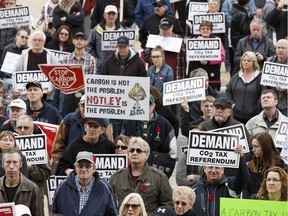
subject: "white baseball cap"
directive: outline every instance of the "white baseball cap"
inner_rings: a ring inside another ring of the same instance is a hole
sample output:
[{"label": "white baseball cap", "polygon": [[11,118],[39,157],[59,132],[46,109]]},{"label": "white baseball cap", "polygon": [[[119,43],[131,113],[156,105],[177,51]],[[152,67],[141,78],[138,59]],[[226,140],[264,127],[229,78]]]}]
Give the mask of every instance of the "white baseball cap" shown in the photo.
[{"label": "white baseball cap", "polygon": [[27,215],[32,216],[29,208],[26,206],[22,204],[18,204],[14,206],[16,207],[15,208],[16,216],[18,216]]},{"label": "white baseball cap", "polygon": [[116,6],[112,5],[107,5],[105,8],[104,13],[106,13],[113,12],[117,14],[118,13],[117,8]]},{"label": "white baseball cap", "polygon": [[26,103],[21,99],[14,99],[16,100],[12,100],[10,103],[10,107],[17,107],[25,110],[26,112]]}]

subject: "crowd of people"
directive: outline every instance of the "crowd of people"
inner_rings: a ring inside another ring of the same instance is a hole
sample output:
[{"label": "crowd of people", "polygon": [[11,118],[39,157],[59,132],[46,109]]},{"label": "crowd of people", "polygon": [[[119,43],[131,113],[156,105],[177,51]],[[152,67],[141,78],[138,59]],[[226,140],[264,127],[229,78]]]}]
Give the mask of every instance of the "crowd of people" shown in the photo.
[{"label": "crowd of people", "polygon": [[[287,24],[287,5],[277,0],[268,0],[261,7],[252,0],[223,0],[179,1],[172,3],[168,0],[47,0],[34,26],[16,24],[10,28],[0,27],[0,68],[0,74],[0,203],[15,203],[15,210],[21,215],[43,216],[49,214],[61,215],[158,216],[162,215],[205,216],[220,216],[220,198],[271,200],[287,202],[287,162],[280,155],[288,141],[281,147],[276,145],[277,130],[282,123],[288,123],[287,82],[278,82],[273,86],[264,85],[262,81],[265,62],[283,66],[285,71],[281,73],[280,79],[287,81],[288,47]],[[68,65],[81,64],[84,75],[128,76],[141,78],[149,77],[150,83],[148,120],[140,120],[136,118],[132,120],[107,118],[99,114],[92,117],[85,117],[85,88],[69,95],[52,85],[48,89],[38,80],[28,80],[23,90],[16,83],[16,73],[40,71],[43,65]],[[232,149],[239,159],[239,166],[235,168],[225,168],[216,164],[191,165],[187,163],[189,151],[179,152],[178,136],[187,137],[187,148],[191,134],[208,132],[242,124],[246,136],[247,148],[238,143]],[[51,156],[46,163],[30,164],[27,159],[30,155],[23,152],[17,144],[17,140],[46,133],[36,122],[57,125],[57,130],[51,144]],[[204,77],[205,99],[196,101],[183,100],[177,105],[163,106],[163,99],[165,95],[164,83],[198,77]],[[187,57],[187,39],[219,41],[219,58],[190,61]],[[199,24],[199,34],[195,33],[196,23],[188,19],[190,11],[190,3],[207,3],[207,14],[224,14],[224,32],[219,33],[213,20],[204,19]],[[98,158],[94,155],[127,156],[127,166],[116,171],[105,180],[96,167]],[[52,175],[66,178],[56,188],[51,206],[45,201],[48,195],[47,182]],[[123,32],[116,38],[116,49],[105,50],[102,39],[105,31]],[[167,49],[166,43],[150,47],[149,38],[157,35],[164,41],[181,41],[175,50]],[[141,54],[138,49],[130,46],[131,39],[122,33],[128,29],[138,31]],[[19,7],[16,0],[2,0],[0,10]],[[227,86],[223,86],[221,71],[225,70],[230,77]],[[12,53],[19,57],[14,65],[7,63]],[[177,186],[171,184],[168,178],[175,178]],[[57,58],[55,52],[65,53],[64,57]]]}]

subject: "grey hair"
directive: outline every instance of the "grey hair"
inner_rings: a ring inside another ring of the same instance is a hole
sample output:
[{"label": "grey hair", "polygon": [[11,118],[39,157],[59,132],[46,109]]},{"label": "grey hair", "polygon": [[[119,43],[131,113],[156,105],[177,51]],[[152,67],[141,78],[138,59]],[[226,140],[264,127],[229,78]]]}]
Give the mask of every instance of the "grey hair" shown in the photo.
[{"label": "grey hair", "polygon": [[254,23],[261,25],[263,28],[263,20],[258,18],[254,18],[251,22],[250,25],[250,29]]},{"label": "grey hair", "polygon": [[44,32],[42,31],[37,30],[31,33],[31,37],[32,41],[37,35],[40,35],[44,41],[45,43],[46,39],[46,36]]},{"label": "grey hair", "polygon": [[29,121],[29,125],[30,127],[34,127],[33,119],[28,115],[24,114],[25,115],[21,115],[20,118],[19,116],[16,122],[16,128],[18,124],[18,123],[20,120],[24,120],[28,119]]},{"label": "grey hair", "polygon": [[207,71],[201,68],[196,68],[198,69],[194,69],[194,70],[190,72],[190,78],[197,77],[202,77],[203,76],[208,77],[208,75]]},{"label": "grey hair", "polygon": [[149,157],[150,153],[150,147],[148,143],[143,139],[140,137],[133,137],[129,140],[128,149],[129,150],[130,150],[133,144],[136,143],[140,145],[140,147],[144,149],[148,155]]}]

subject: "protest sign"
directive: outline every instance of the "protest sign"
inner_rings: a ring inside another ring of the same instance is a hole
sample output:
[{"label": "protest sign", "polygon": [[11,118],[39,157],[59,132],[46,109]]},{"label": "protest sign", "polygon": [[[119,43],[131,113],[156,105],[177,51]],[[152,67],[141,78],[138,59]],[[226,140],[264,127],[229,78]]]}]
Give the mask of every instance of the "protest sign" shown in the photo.
[{"label": "protest sign", "polygon": [[35,81],[41,83],[43,91],[43,93],[47,93],[53,90],[53,87],[51,83],[44,73],[41,70],[37,71],[20,71],[14,72],[13,76],[12,76],[14,84],[15,84],[15,91],[17,91],[21,93],[22,94],[26,94],[26,85],[28,82],[32,82]]},{"label": "protest sign", "polygon": [[283,147],[282,148],[280,155],[281,157],[285,163],[286,164],[288,164],[288,143],[285,143],[287,144]]},{"label": "protest sign", "polygon": [[214,166],[234,168],[238,168],[239,166],[240,155],[234,152],[235,147],[239,144],[239,135],[235,135],[222,133],[208,132],[204,132],[190,131],[189,135],[188,144],[187,165],[201,165]]},{"label": "protest sign", "polygon": [[57,130],[59,126],[57,125],[42,122],[34,121],[34,125],[35,124],[41,129],[44,134],[46,134],[47,148],[47,153],[50,159],[51,159],[52,155],[51,155],[53,143],[56,136]]},{"label": "protest sign", "polygon": [[192,21],[193,20],[193,16],[196,14],[206,14],[208,10],[208,3],[200,2],[189,2],[189,3],[188,20]]},{"label": "protest sign", "polygon": [[276,87],[276,84],[278,84],[282,86],[283,88],[288,89],[288,65],[286,64],[282,64],[271,62],[269,62],[265,61],[263,66],[261,80],[260,84],[265,86],[269,86]]},{"label": "protest sign", "polygon": [[193,101],[197,101],[205,99],[205,77],[194,77],[196,78],[181,79],[181,80],[166,82],[164,83],[163,94],[163,104],[164,106],[174,104],[179,104],[183,102],[184,100],[188,100],[189,102]]},{"label": "protest sign", "polygon": [[16,65],[20,56],[21,55],[17,54],[11,52],[7,52],[4,59],[1,69],[1,71],[11,74],[15,71]]},{"label": "protest sign", "polygon": [[182,45],[183,39],[184,38],[169,37],[165,37],[158,35],[149,34],[147,42],[146,47],[150,48],[154,48],[157,45],[159,45],[163,47],[165,51],[176,52],[174,53],[179,53]]},{"label": "protest sign", "polygon": [[145,120],[149,120],[149,92],[150,82],[149,77],[116,76],[98,75],[85,75],[85,116],[88,117],[92,117],[92,118],[96,116],[101,118]]},{"label": "protest sign", "polygon": [[15,204],[14,202],[11,202],[7,203],[0,203],[0,216],[14,216],[16,215],[15,208]]},{"label": "protest sign", "polygon": [[48,163],[47,149],[46,140],[46,135],[44,134],[37,134],[37,135],[17,136],[16,139],[16,144],[17,146],[22,152],[26,157],[27,164],[31,165],[40,164],[44,164]]},{"label": "protest sign", "polygon": [[226,33],[225,21],[225,17],[224,13],[208,13],[206,14],[195,14],[193,17],[193,34],[198,35],[196,34],[200,34],[200,30],[199,30],[201,22],[204,21],[211,21],[213,24],[213,28],[212,33],[215,34],[222,33]]},{"label": "protest sign", "polygon": [[222,198],[221,196],[220,201],[220,216],[238,216],[242,215],[249,216],[247,215],[254,216],[273,216],[287,216],[287,202],[283,202],[266,200],[246,199],[223,198]]},{"label": "protest sign", "polygon": [[57,59],[60,63],[62,60],[67,58],[71,53],[67,52],[60,51],[49,49],[50,52],[53,53],[53,54]]},{"label": "protest sign", "polygon": [[104,51],[114,51],[116,48],[117,44],[117,40],[119,37],[124,35],[128,37],[129,39],[129,45],[133,48],[131,49],[135,49],[135,46],[136,34],[135,30],[104,30],[101,39],[101,50]]},{"label": "protest sign", "polygon": [[27,6],[20,6],[22,7],[4,8],[0,9],[0,29],[9,28],[15,28],[15,25],[24,26],[29,26],[30,22],[30,18],[29,7]]},{"label": "protest sign", "polygon": [[66,176],[57,176],[53,175],[46,181],[47,185],[48,193],[48,197],[49,205],[52,205],[53,203],[54,194],[57,188],[61,183],[63,181],[68,177]]},{"label": "protest sign", "polygon": [[221,43],[220,38],[210,38],[208,39],[202,38],[200,39],[187,39],[186,48],[186,56],[187,60],[192,61],[199,61],[204,60],[208,61],[217,60],[221,60]]},{"label": "protest sign", "polygon": [[181,153],[184,153],[188,151],[188,146],[182,146],[181,149]]},{"label": "protest sign", "polygon": [[276,147],[278,148],[282,148],[286,145],[288,144],[288,121],[282,120],[280,123],[275,136],[274,141]]},{"label": "protest sign", "polygon": [[249,142],[248,144],[245,128],[243,124],[238,124],[236,125],[225,127],[220,128],[212,130],[209,131],[216,132],[231,134],[235,134],[239,135],[239,144],[243,146],[244,150],[244,153],[246,153],[250,152],[249,147]]},{"label": "protest sign", "polygon": [[41,64],[39,66],[43,72],[54,85],[55,87],[65,94],[69,94],[77,92],[83,89],[84,87],[84,74],[82,69],[82,65],[73,64],[67,65],[61,64],[63,65],[47,65]]},{"label": "protest sign", "polygon": [[104,180],[108,181],[109,179],[112,175],[114,173],[118,170],[124,168],[128,166],[128,163],[127,154],[117,154],[119,155],[113,154],[94,154],[94,155],[96,158],[95,165],[96,163],[96,169],[99,174],[100,178]]}]

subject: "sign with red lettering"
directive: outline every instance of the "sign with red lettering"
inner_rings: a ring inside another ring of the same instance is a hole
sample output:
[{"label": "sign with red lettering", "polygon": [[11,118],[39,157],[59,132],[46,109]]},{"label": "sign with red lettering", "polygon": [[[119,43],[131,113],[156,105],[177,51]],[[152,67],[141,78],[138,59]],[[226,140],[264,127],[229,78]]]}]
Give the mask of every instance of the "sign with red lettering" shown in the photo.
[{"label": "sign with red lettering", "polygon": [[39,65],[39,66],[43,72],[54,85],[55,87],[65,94],[69,94],[77,92],[85,87],[84,86],[84,74],[82,69],[82,65],[51,65],[47,65],[41,64],[43,65]]},{"label": "sign with red lettering", "polygon": [[15,210],[15,203],[13,202],[9,203],[0,203],[0,215],[11,216],[16,215]]}]

